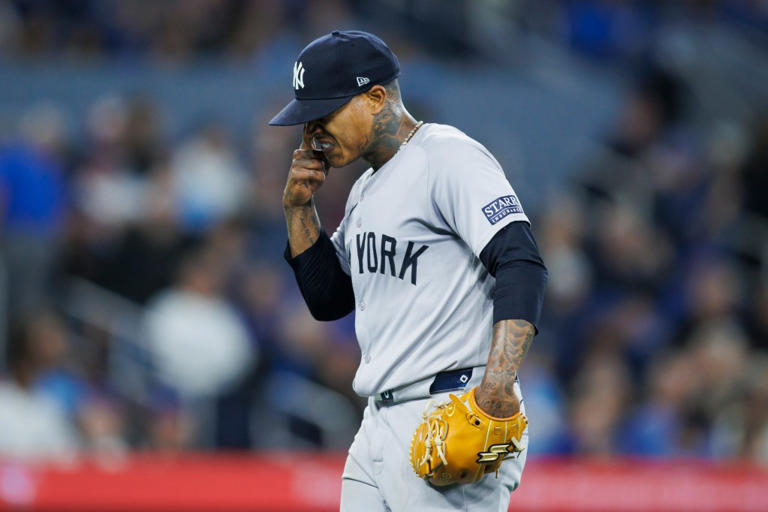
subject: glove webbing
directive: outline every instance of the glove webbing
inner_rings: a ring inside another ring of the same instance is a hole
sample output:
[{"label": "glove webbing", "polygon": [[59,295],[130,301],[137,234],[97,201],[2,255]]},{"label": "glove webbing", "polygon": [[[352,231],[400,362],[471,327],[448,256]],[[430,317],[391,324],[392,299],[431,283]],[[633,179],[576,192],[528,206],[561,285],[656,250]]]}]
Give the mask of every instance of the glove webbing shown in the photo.
[{"label": "glove webbing", "polygon": [[[429,400],[425,406],[423,414],[423,418],[428,424],[428,429],[425,441],[425,451],[423,456],[418,465],[428,464],[430,474],[434,469],[431,463],[433,447],[444,465],[448,465],[445,455],[445,444],[444,440],[447,433],[447,427],[445,423],[438,418],[430,418],[427,412],[433,400]],[[450,408],[451,410],[445,413],[450,417],[455,409],[450,405],[441,406],[441,408]]]}]

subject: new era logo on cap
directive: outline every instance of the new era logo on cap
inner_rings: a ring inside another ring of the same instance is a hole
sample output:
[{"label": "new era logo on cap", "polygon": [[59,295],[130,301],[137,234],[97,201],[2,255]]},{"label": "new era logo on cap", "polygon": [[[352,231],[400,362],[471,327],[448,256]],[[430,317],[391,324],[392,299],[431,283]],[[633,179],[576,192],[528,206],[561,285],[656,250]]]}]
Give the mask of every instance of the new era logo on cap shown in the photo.
[{"label": "new era logo on cap", "polygon": [[[306,46],[295,60],[292,71],[292,87],[295,98],[287,105],[270,121],[270,125],[295,125],[324,117],[346,104],[351,98],[368,90],[378,84],[385,84],[399,76],[400,68],[397,58],[381,39],[368,32],[354,31],[334,31],[317,39]],[[305,76],[307,69],[311,75]]]}]

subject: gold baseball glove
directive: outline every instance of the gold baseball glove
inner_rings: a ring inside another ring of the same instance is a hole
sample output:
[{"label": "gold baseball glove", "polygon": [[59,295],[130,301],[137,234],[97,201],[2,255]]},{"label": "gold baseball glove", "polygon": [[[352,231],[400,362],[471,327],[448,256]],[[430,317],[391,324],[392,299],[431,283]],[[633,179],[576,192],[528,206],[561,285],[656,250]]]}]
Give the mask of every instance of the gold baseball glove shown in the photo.
[{"label": "gold baseball glove", "polygon": [[458,483],[470,483],[479,481],[485,474],[494,472],[498,475],[498,471],[503,460],[515,456],[526,448],[520,441],[528,422],[527,418],[520,412],[508,418],[498,418],[487,415],[476,404],[474,388],[459,398],[450,393],[450,401],[439,405],[429,412],[429,402],[424,413],[424,420],[417,428],[410,446],[410,462],[416,474],[436,486],[445,486]]}]

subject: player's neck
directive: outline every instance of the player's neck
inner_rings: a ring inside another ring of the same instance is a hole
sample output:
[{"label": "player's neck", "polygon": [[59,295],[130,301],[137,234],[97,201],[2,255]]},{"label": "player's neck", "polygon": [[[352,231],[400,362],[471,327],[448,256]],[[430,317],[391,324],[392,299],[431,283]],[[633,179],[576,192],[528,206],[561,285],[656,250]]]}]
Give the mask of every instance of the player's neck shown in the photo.
[{"label": "player's neck", "polygon": [[371,166],[375,172],[395,155],[416,125],[416,121],[403,106],[399,104],[399,107],[386,109],[381,112],[374,121],[374,126],[372,132],[372,141],[363,157]]}]

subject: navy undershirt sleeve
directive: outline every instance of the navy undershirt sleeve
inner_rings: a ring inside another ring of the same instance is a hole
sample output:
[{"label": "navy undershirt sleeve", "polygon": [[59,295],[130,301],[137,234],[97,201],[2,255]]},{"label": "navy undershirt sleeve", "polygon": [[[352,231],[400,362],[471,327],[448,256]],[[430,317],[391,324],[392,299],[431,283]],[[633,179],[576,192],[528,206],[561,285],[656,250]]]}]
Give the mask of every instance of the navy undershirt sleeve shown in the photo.
[{"label": "navy undershirt sleeve", "polygon": [[480,255],[480,259],[491,275],[495,276],[496,282],[493,299],[494,303],[493,322],[508,319],[522,319],[531,323],[536,327],[539,323],[548,274],[529,226],[527,222],[519,221],[511,223],[498,232],[484,248]]},{"label": "navy undershirt sleeve", "polygon": [[350,313],[354,308],[355,302],[351,278],[342,269],[337,257],[334,245],[325,232],[321,232],[319,239],[308,249],[295,257],[291,258],[290,247],[286,248],[284,257],[293,270],[302,295],[313,317],[318,320],[327,321],[339,319]]}]

